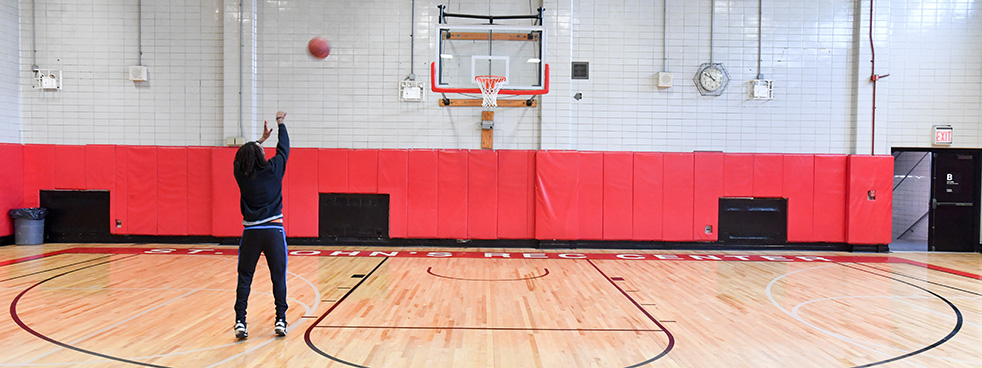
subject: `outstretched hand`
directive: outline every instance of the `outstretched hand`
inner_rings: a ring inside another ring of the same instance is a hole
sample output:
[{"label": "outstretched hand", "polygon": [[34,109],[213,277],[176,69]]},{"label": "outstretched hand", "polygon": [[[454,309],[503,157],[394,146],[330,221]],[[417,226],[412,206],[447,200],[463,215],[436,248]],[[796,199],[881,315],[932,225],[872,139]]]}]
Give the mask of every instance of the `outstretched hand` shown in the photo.
[{"label": "outstretched hand", "polygon": [[261,138],[258,142],[261,144],[267,139],[269,138],[272,132],[272,129],[268,128],[268,121],[267,119],[264,123],[263,134]]},{"label": "outstretched hand", "polygon": [[276,115],[276,118],[277,124],[283,124],[285,119],[285,117],[287,114],[283,111],[278,111]]}]

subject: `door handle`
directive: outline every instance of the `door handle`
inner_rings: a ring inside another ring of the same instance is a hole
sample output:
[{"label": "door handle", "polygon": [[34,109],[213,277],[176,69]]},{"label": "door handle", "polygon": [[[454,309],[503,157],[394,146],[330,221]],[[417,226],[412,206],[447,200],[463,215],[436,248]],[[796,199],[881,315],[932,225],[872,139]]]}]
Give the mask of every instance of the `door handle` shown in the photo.
[{"label": "door handle", "polygon": [[938,204],[937,200],[933,198],[931,200],[931,207],[932,209],[936,209]]}]

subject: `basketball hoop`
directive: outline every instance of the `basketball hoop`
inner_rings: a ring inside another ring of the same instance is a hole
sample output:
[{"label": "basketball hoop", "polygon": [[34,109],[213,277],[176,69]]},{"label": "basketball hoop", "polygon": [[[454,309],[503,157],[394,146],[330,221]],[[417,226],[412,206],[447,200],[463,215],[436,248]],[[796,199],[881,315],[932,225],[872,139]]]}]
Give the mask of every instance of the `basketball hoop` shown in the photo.
[{"label": "basketball hoop", "polygon": [[479,84],[483,98],[482,107],[486,110],[492,110],[497,107],[497,97],[498,93],[506,79],[504,76],[485,75],[475,76],[475,81]]}]

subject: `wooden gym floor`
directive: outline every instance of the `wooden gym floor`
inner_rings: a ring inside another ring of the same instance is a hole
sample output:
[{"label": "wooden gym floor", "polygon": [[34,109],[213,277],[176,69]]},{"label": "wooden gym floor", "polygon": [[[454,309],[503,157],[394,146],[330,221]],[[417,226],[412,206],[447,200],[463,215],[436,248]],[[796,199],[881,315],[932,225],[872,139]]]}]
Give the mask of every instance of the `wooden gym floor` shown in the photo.
[{"label": "wooden gym floor", "polygon": [[291,247],[288,283],[290,303],[288,336],[279,339],[272,334],[273,308],[267,268],[260,260],[249,306],[249,339],[237,342],[232,334],[236,247],[62,244],[58,245],[0,247],[0,305],[9,310],[0,320],[0,367],[85,367],[154,366],[189,367],[629,367],[842,367],[876,365],[887,367],[982,367],[982,255],[925,253],[881,254],[769,252],[733,252],[384,248]]}]

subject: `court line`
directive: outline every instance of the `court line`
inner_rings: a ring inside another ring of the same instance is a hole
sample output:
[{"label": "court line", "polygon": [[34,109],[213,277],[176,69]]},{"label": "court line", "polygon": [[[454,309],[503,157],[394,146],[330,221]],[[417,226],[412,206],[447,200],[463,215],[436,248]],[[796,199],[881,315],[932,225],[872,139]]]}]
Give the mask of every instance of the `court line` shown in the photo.
[{"label": "court line", "polygon": [[882,272],[886,272],[891,274],[901,276],[934,285],[954,290],[959,291],[973,295],[982,296],[982,293],[967,290],[952,286],[931,281],[908,275],[898,272],[893,271],[888,269],[884,269],[864,264],[859,264],[865,267],[874,269]]},{"label": "court line", "polygon": [[448,327],[430,326],[368,326],[346,325],[325,325],[323,326],[314,326],[314,328],[356,329],[394,329],[417,330],[475,330],[498,331],[525,331],[568,332],[665,332],[664,330],[652,329],[587,329],[565,328],[540,328],[518,327],[470,327],[452,326]]},{"label": "court line", "polygon": [[[119,321],[113,324],[75,340],[67,343],[71,345],[75,345],[100,334],[147,314],[168,304],[172,303],[196,292],[197,291],[189,291],[189,292],[170,300],[157,305],[140,313]],[[60,350],[60,348],[57,348],[27,361],[28,364],[32,363],[36,361]]]},{"label": "court line", "polygon": [[[10,315],[16,324],[26,331],[43,340],[56,345],[79,352],[121,362],[142,366],[157,367],[166,367],[163,366],[140,362],[117,357],[88,350],[66,344],[44,335],[34,330],[25,324],[19,317],[17,313],[17,305],[19,301],[25,294],[43,283],[68,274],[112,262],[112,260],[107,261],[87,266],[60,274],[41,281],[29,287],[17,295],[10,304]],[[130,256],[121,258],[119,261],[135,257],[135,254]]]},{"label": "court line", "polygon": [[389,258],[385,257],[371,271],[346,293],[312,324],[308,328],[305,332],[304,339],[309,348],[321,355],[337,362],[351,366],[362,368],[367,368],[367,367],[348,362],[332,356],[317,348],[310,338],[311,331],[350,295],[361,285],[373,275]]},{"label": "court line", "polygon": [[4,261],[0,261],[0,267],[2,267],[14,264],[35,260],[67,253],[66,249],[60,251],[50,252],[11,260]]},{"label": "court line", "polygon": [[544,268],[545,273],[541,275],[536,275],[536,276],[514,279],[475,279],[461,278],[449,276],[439,275],[432,272],[432,267],[427,267],[427,273],[433,276],[448,279],[460,281],[526,281],[530,280],[544,277],[549,274],[549,269]]},{"label": "court line", "polygon": [[860,366],[858,367],[869,367],[887,363],[899,360],[925,352],[941,345],[948,341],[958,333],[963,325],[963,317],[961,312],[955,305],[945,298],[927,289],[893,277],[883,275],[859,268],[840,263],[841,266],[867,273],[886,278],[920,289],[933,295],[945,302],[953,310],[956,315],[957,321],[955,326],[949,334],[940,340],[930,345],[918,350],[889,359]]},{"label": "court line", "polygon": [[667,336],[669,340],[668,344],[662,352],[656,356],[647,360],[627,367],[628,368],[638,367],[655,361],[668,354],[674,347],[675,343],[675,339],[671,332],[655,318],[644,308],[626,292],[613,280],[607,275],[591,260],[587,259],[586,261],[592,266],[608,281],[617,289],[643,313],[660,328],[662,329]]},{"label": "court line", "polygon": [[4,282],[26,277],[56,270],[72,266],[86,263],[102,259],[111,257],[113,255],[107,255],[98,257],[91,259],[73,263],[71,264],[61,266],[48,269],[14,277],[2,280],[0,282]]}]

